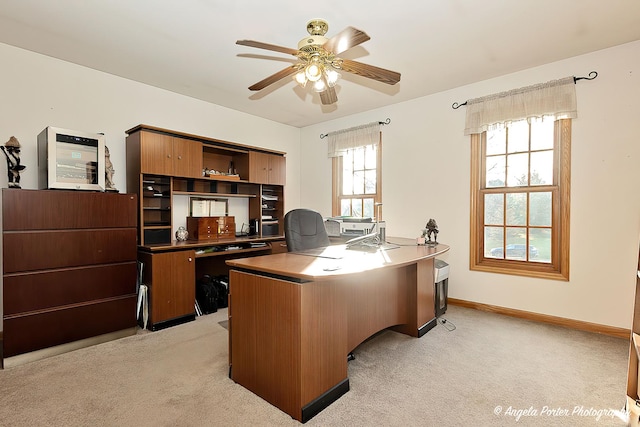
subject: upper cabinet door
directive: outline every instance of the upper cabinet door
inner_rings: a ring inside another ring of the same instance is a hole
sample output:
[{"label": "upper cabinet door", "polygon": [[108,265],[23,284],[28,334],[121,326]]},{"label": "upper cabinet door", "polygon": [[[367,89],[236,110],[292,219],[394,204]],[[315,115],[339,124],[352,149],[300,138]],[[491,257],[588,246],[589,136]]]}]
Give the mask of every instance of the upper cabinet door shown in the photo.
[{"label": "upper cabinet door", "polygon": [[249,160],[250,164],[250,174],[249,181],[254,183],[280,185],[284,185],[285,183],[286,169],[284,156],[258,152],[250,152],[250,156]]},{"label": "upper cabinet door", "polygon": [[147,132],[141,132],[140,145],[140,153],[141,173],[149,174],[168,175],[172,175],[173,169],[173,137],[157,133]]},{"label": "upper cabinet door", "polygon": [[203,164],[203,146],[201,142],[183,139],[173,137],[173,174],[171,175],[177,176],[198,178],[203,176],[202,172]]},{"label": "upper cabinet door", "polygon": [[285,185],[286,177],[286,164],[284,156],[276,155],[270,155],[269,164],[269,184],[278,185]]}]

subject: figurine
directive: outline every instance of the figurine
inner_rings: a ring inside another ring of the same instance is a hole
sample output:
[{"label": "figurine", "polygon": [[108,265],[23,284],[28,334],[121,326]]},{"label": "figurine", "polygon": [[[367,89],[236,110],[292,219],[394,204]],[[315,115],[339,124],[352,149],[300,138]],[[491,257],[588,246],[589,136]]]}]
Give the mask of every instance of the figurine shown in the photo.
[{"label": "figurine", "polygon": [[[438,227],[436,221],[433,219],[429,219],[423,231],[423,237],[426,237],[426,244],[434,246],[437,245],[437,241]],[[432,239],[433,236],[433,241]]]},{"label": "figurine", "polygon": [[179,242],[188,240],[188,238],[189,234],[187,229],[183,226],[180,226],[176,232],[175,234],[176,236],[176,240],[179,241]]},{"label": "figurine", "polygon": [[113,165],[110,159],[110,155],[108,147],[105,146],[105,191],[112,191],[119,192],[115,187],[113,180],[113,176],[115,172]]},{"label": "figurine", "polygon": [[7,159],[8,179],[8,188],[20,188],[20,172],[26,168],[25,166],[20,164],[20,142],[12,135],[9,140],[5,144],[5,146],[0,146]]}]

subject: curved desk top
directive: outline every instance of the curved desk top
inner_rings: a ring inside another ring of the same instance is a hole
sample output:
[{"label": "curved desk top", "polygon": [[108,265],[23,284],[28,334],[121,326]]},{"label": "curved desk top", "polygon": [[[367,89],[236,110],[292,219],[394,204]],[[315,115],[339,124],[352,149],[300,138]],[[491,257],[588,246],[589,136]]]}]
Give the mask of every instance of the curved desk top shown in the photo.
[{"label": "curved desk top", "polygon": [[255,257],[235,259],[226,261],[229,267],[294,278],[304,281],[318,281],[331,279],[339,276],[357,273],[382,268],[396,268],[410,264],[422,259],[433,258],[450,250],[449,246],[440,244],[434,247],[423,245],[416,245],[415,240],[403,238],[388,238],[387,243],[397,246],[390,249],[377,249],[375,252],[355,249],[347,249],[345,245],[334,245],[319,251],[291,252]]}]

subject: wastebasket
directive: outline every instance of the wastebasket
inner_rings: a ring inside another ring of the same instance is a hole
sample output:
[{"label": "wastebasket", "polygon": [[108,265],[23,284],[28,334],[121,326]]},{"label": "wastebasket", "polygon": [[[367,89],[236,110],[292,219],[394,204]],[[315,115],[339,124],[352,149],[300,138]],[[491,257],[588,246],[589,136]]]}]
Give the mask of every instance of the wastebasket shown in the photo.
[{"label": "wastebasket", "polygon": [[447,306],[448,283],[449,269],[449,264],[439,259],[435,259],[434,265],[435,301],[435,314],[437,318],[446,312]]}]

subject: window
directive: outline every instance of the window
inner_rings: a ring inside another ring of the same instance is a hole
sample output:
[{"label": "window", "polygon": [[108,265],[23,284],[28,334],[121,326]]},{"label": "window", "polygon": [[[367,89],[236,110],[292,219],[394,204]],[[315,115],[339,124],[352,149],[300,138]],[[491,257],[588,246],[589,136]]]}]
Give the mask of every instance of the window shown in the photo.
[{"label": "window", "polygon": [[545,117],[510,122],[507,126],[471,135],[472,153],[471,244],[470,269],[476,270],[565,280],[569,280],[569,208],[571,119],[556,120]]},{"label": "window", "polygon": [[333,158],[333,202],[332,215],[337,216],[375,217],[379,213],[375,209],[375,204],[381,202],[381,143],[374,145],[369,145],[353,148],[346,151],[341,156]]}]

